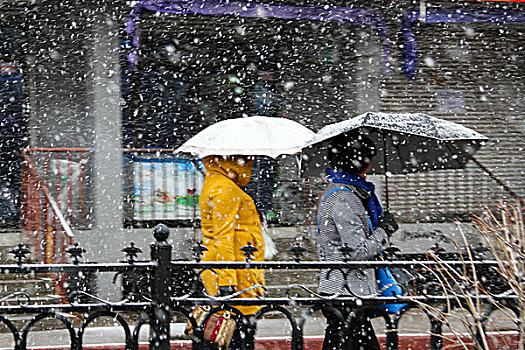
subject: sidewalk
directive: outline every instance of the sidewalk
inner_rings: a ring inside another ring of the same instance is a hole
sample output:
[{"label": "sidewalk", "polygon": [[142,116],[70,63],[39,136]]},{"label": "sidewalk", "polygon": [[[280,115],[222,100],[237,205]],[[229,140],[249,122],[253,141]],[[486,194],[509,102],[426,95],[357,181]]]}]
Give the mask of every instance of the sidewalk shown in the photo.
[{"label": "sidewalk", "polygon": [[[117,344],[124,344],[125,337],[124,330],[119,327],[88,327],[84,333],[83,344],[88,345]],[[30,332],[28,338],[28,347],[59,347],[68,346],[70,343],[68,331],[64,330],[54,330]],[[291,337],[291,328],[286,320],[280,319],[269,319],[258,322],[257,338],[286,338]],[[305,335],[314,336],[318,338],[322,336],[324,331],[324,319],[312,319],[306,322]],[[188,339],[184,335],[185,323],[172,323],[170,330],[172,340]],[[5,346],[14,346],[12,337],[10,333],[0,333],[0,349],[4,349]],[[139,342],[143,343],[148,343],[149,325],[144,325],[141,329],[139,336]],[[133,333],[133,326],[131,329]]]},{"label": "sidewalk", "polygon": [[[429,323],[425,316],[419,311],[411,310],[402,317],[399,326],[400,349],[428,349],[429,330]],[[258,322],[258,328],[256,336],[257,342],[256,349],[290,349],[291,329],[288,320],[277,318],[264,318]],[[121,348],[124,343],[125,335],[122,328],[108,326],[110,327],[88,327],[84,335],[84,348],[103,350],[110,350]],[[50,350],[67,348],[70,344],[68,331],[64,330],[49,330],[43,331],[30,332],[28,338],[28,347]],[[497,349],[516,349],[517,333],[513,331],[515,327],[510,319],[505,319],[502,315],[494,315],[493,319],[494,323],[500,331],[491,337],[497,342]],[[305,349],[320,349],[324,333],[325,318],[317,314],[307,320],[304,327]],[[170,330],[173,348],[191,349],[190,343],[183,334],[185,327],[185,323],[172,323]],[[13,349],[14,345],[11,333],[0,333],[0,350]],[[374,327],[380,340],[384,342],[385,334],[384,322],[380,319],[373,319]],[[139,335],[139,343],[148,344],[149,326],[144,324]],[[452,321],[455,330],[465,334],[465,330],[458,321]],[[449,329],[444,328],[443,333],[450,333]]]}]

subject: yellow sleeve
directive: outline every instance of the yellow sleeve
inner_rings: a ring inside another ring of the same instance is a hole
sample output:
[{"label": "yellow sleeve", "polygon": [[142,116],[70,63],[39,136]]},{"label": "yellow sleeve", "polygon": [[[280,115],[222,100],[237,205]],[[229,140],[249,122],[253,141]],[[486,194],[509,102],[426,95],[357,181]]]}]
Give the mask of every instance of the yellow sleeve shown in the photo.
[{"label": "yellow sleeve", "polygon": [[[214,235],[215,252],[217,261],[235,261],[235,230],[237,223],[238,213],[242,198],[235,193],[235,189],[227,188],[217,189],[213,197],[212,202],[213,207],[212,212],[212,224]],[[236,286],[237,282],[236,271],[232,269],[217,270],[218,276],[218,280],[219,286]]]}]

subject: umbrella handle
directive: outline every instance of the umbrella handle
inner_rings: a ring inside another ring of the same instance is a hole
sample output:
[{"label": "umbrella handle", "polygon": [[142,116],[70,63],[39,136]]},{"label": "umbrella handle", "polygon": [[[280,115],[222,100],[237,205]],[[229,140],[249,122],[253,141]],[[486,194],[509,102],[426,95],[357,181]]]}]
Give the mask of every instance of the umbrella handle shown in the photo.
[{"label": "umbrella handle", "polygon": [[[192,222],[193,230],[193,236],[196,243],[198,241],[197,236],[198,231],[197,228],[198,228],[197,221],[197,211],[196,213],[197,207],[197,203],[194,203],[193,208],[193,218]],[[191,161],[193,164],[204,177],[206,174],[204,170],[201,167],[198,161],[193,157],[191,157]],[[196,188],[195,183],[196,179],[193,177],[194,185]]]},{"label": "umbrella handle", "polygon": [[381,133],[383,141],[383,162],[385,173],[385,196],[386,210],[389,210],[389,196],[388,187],[388,183],[387,156],[387,149],[385,133],[382,129]]}]

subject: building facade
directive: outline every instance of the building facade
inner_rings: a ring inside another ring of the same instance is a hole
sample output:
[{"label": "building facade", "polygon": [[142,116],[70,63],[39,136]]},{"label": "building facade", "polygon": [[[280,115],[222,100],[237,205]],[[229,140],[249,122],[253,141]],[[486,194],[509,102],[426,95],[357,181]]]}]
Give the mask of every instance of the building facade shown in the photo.
[{"label": "building facade", "polygon": [[[390,207],[402,222],[439,222],[463,219],[500,200],[513,201],[524,197],[525,147],[524,61],[525,7],[515,2],[378,1],[373,4],[359,1],[311,3],[305,2],[256,3],[201,1],[106,2],[59,3],[52,1],[4,1],[0,3],[1,64],[0,116],[4,130],[0,157],[2,161],[2,183],[11,193],[0,205],[16,208],[1,221],[5,224],[18,222],[23,181],[17,178],[18,151],[23,147],[85,150],[85,156],[84,229],[121,230],[126,220],[136,224],[126,188],[130,177],[124,166],[128,160],[126,149],[172,149],[217,120],[256,114],[290,118],[316,131],[324,125],[371,111],[392,112],[422,112],[468,126],[491,138],[475,156],[479,163],[470,162],[464,170],[439,171],[422,174],[392,176],[389,181]],[[315,223],[315,209],[321,184],[318,179],[301,180],[294,157],[259,164],[260,170],[276,180],[265,185],[261,176],[251,189],[264,208],[277,214],[276,222],[287,226]]]}]

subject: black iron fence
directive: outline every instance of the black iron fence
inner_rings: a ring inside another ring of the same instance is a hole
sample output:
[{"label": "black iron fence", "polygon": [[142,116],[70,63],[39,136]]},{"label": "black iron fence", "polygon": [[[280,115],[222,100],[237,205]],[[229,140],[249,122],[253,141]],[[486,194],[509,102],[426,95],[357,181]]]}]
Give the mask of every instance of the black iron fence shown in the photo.
[{"label": "black iron fence", "polygon": [[[293,246],[294,261],[276,261],[260,262],[251,260],[252,246],[244,247],[246,262],[200,262],[204,247],[200,244],[193,248],[196,261],[172,261],[172,246],[167,242],[169,231],[166,226],[160,225],[153,230],[155,242],[151,244],[151,261],[137,261],[137,255],[142,250],[132,245],[123,249],[127,256],[126,262],[108,264],[80,263],[79,259],[84,251],[80,246],[72,246],[68,251],[72,257],[72,264],[32,264],[23,262],[29,251],[21,245],[12,251],[19,263],[8,265],[0,265],[0,274],[60,274],[66,276],[69,287],[66,303],[38,306],[27,294],[20,292],[0,297],[0,322],[6,326],[13,338],[14,350],[26,350],[28,337],[38,322],[48,318],[60,322],[69,333],[71,350],[83,349],[86,328],[102,317],[110,317],[123,329],[125,336],[125,349],[139,349],[139,334],[144,325],[149,324],[149,349],[170,350],[170,325],[174,314],[182,314],[191,324],[194,331],[190,337],[193,349],[204,349],[204,324],[216,311],[227,310],[236,317],[238,327],[245,327],[245,334],[250,335],[247,327],[249,320],[235,307],[241,305],[257,305],[263,307],[254,315],[257,321],[269,313],[280,313],[291,325],[291,337],[290,348],[294,350],[303,349],[305,323],[317,311],[325,309],[337,310],[343,307],[351,307],[356,315],[372,311],[379,317],[383,318],[386,326],[386,349],[394,350],[399,348],[398,324],[408,310],[421,307],[422,303],[460,307],[463,301],[474,298],[485,305],[482,317],[486,320],[501,302],[518,315],[517,299],[512,293],[504,292],[469,295],[443,295],[429,293],[429,281],[423,276],[425,271],[443,268],[443,262],[426,260],[426,255],[411,256],[409,260],[381,261],[349,261],[335,262],[301,261],[302,248],[298,246]],[[281,296],[265,297],[258,299],[210,296],[203,290],[199,276],[204,270],[225,269],[307,270],[317,271],[322,268],[343,272],[364,267],[376,267],[405,268],[420,277],[411,279],[403,296],[387,297],[375,295],[357,296],[353,294],[322,296],[302,285],[290,285]],[[122,300],[117,302],[106,301],[93,294],[97,288],[91,288],[96,281],[94,276],[103,272],[110,272],[122,277]],[[426,311],[430,325],[429,349],[442,349],[442,321],[436,314]],[[495,261],[468,261],[468,268],[489,272],[496,265]],[[207,305],[211,308],[199,325],[191,313],[196,305]],[[408,305],[395,315],[389,315],[382,306],[386,304],[401,303]],[[19,314],[35,315],[19,328],[10,319]],[[447,268],[465,269],[465,262],[460,260],[446,261]],[[243,340],[242,349],[254,349],[254,337],[246,336]],[[65,314],[82,315],[82,321],[76,326]],[[136,313],[133,325],[123,317],[123,313]],[[291,295],[292,288],[302,289],[307,296]],[[304,310],[300,316],[291,311],[300,307]],[[352,319],[342,320],[348,325]]]}]

